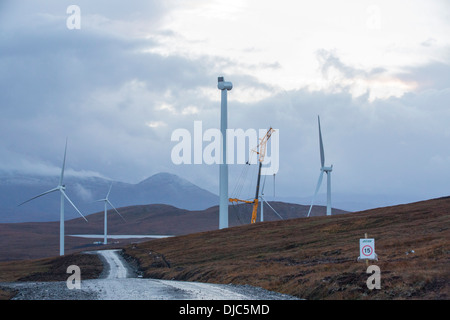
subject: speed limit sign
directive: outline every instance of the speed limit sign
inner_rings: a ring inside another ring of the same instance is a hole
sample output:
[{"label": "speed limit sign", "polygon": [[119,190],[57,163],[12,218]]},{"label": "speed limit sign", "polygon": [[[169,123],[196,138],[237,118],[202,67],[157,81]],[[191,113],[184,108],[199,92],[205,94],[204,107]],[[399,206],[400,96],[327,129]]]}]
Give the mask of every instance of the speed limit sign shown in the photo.
[{"label": "speed limit sign", "polygon": [[359,258],[362,259],[376,260],[375,247],[375,243],[374,239],[364,238],[365,239],[360,239],[360,254]]}]

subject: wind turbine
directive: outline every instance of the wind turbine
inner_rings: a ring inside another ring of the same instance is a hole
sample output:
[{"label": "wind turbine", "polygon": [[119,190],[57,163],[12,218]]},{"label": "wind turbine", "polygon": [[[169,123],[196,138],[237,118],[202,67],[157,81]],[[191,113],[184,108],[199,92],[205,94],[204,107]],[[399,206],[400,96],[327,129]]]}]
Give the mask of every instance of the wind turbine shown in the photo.
[{"label": "wind turbine", "polygon": [[[283,220],[283,219],[279,214],[269,203],[264,197],[264,192],[265,182],[265,178],[262,186],[261,195],[259,196],[261,200],[260,218],[260,221],[263,222],[264,220],[264,201],[281,220]],[[274,186],[275,188],[275,183]]]},{"label": "wind turbine", "polygon": [[280,216],[280,215],[269,203],[263,196],[264,195],[260,195],[261,201],[261,216],[260,220],[261,222],[264,221],[264,216],[263,212],[264,208],[263,209],[264,203],[264,202],[268,205],[277,216],[282,220],[284,219]]},{"label": "wind turbine", "polygon": [[322,182],[324,171],[327,175],[327,208],[326,212],[327,216],[331,216],[331,173],[333,166],[332,164],[330,167],[325,167],[325,160],[323,144],[321,132],[320,121],[320,117],[318,116],[319,137],[320,149],[321,168],[320,169],[321,171],[313,198],[311,204],[308,214],[308,218],[310,216],[311,210],[313,206],[315,198],[320,187]]},{"label": "wind turbine", "polygon": [[105,198],[95,201],[98,202],[103,201],[104,203],[104,243],[106,246],[107,242],[107,205],[108,203],[125,222],[125,220],[123,217],[112,204],[109,200],[108,197],[111,191],[112,185],[112,183],[107,194]]},{"label": "wind turbine", "polygon": [[81,216],[84,220],[88,221],[83,215],[77,208],[69,198],[65,192],[66,188],[63,182],[64,173],[66,156],[67,146],[67,138],[65,147],[64,158],[60,178],[58,186],[54,188],[32,198],[18,205],[20,206],[24,204],[37,198],[53,192],[60,191],[60,256],[64,255],[64,199],[66,199]]}]

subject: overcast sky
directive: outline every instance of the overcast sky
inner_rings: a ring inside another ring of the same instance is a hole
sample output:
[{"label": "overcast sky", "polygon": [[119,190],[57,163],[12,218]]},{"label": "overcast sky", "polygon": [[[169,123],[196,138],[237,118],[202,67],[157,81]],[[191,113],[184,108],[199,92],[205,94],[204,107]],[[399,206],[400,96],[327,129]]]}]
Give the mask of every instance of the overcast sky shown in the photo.
[{"label": "overcast sky", "polygon": [[[406,194],[426,198],[449,195],[450,141],[450,5],[448,1],[370,1],[358,0],[334,1],[204,0],[182,1],[84,1],[42,0],[38,1],[0,0],[0,171],[59,175],[65,140],[68,136],[67,166],[69,173],[76,175],[97,175],[120,181],[135,183],[161,171],[174,173],[218,194],[218,165],[174,165],[170,153],[176,142],[171,141],[172,132],[181,127],[193,132],[194,121],[202,121],[203,129],[220,127],[220,92],[217,88],[217,76],[223,76],[234,85],[228,94],[229,128],[266,129],[271,126],[278,130],[280,144],[279,169],[276,178],[276,195],[306,197],[312,196],[320,170],[317,116],[320,115],[327,166],[333,164],[332,188],[335,193]],[[66,9],[73,3],[80,8],[80,29],[70,29],[67,24],[73,13]],[[230,193],[243,166],[233,165],[230,169]]]}]

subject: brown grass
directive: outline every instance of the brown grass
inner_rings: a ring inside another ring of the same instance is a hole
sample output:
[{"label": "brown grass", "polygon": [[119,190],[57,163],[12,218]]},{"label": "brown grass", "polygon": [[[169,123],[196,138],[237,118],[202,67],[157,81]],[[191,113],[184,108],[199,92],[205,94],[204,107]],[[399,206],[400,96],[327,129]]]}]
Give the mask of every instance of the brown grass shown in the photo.
[{"label": "brown grass", "polygon": [[[450,287],[449,255],[450,235],[449,197],[421,202],[330,217],[314,217],[261,223],[146,242],[127,246],[125,252],[137,260],[146,277],[222,283],[249,284],[307,299],[448,299]],[[365,262],[357,262],[359,250],[359,239],[364,237],[364,232],[375,239],[379,261],[370,262],[381,268],[381,289],[369,290],[366,285],[368,276]],[[410,249],[416,252],[406,254]]]},{"label": "brown grass", "polygon": [[[217,229],[219,206],[199,211],[189,211],[162,204],[152,204],[118,208],[119,212],[125,217],[126,223],[115,213],[110,211],[108,219],[108,234],[138,234],[179,235],[207,231]],[[55,256],[59,251],[59,222],[27,222],[23,223],[0,223],[0,261],[6,261],[43,258]],[[65,221],[65,254],[73,253],[87,250],[104,249],[104,245],[93,245],[94,241],[103,239],[86,239],[67,236],[71,234],[103,234],[104,222],[104,212],[88,215],[88,222],[81,218]],[[250,223],[252,206],[247,204],[231,206],[229,216],[230,226],[233,226]],[[286,218],[292,218],[303,217],[307,215],[309,207],[300,205],[280,202],[271,202],[272,206]],[[130,239],[123,239],[119,240],[111,240],[110,243],[121,246],[142,240]],[[313,216],[325,214],[325,206],[315,206],[311,212]],[[265,221],[280,219],[270,210],[266,210]],[[345,211],[337,210],[335,212],[342,213]]]},{"label": "brown grass", "polygon": [[[329,217],[316,217],[267,222],[233,227],[221,230],[203,232],[127,245],[124,250],[130,257],[138,262],[146,277],[222,283],[249,284],[307,299],[448,299],[450,288],[449,254],[450,236],[450,197]],[[23,280],[67,280],[66,268],[71,264],[77,264],[82,269],[82,279],[97,278],[103,266],[96,255],[73,254],[62,257],[4,262],[0,263],[0,282]],[[369,290],[366,285],[366,263],[356,261],[359,249],[359,239],[364,237],[364,232],[375,239],[379,261],[372,261],[381,268],[381,290]],[[5,248],[18,245],[12,236],[28,225],[15,224],[8,227],[9,235],[4,235],[10,242]],[[47,224],[40,229],[30,224],[30,231],[41,241],[40,235],[46,235],[50,229]],[[77,250],[86,249],[87,243],[74,243],[75,239],[67,238],[67,245]],[[53,238],[51,252],[58,252],[57,232],[50,232]],[[8,299],[13,293],[0,290],[0,299]],[[34,250],[35,241],[26,240],[29,252]],[[411,249],[416,252],[407,254]]]}]

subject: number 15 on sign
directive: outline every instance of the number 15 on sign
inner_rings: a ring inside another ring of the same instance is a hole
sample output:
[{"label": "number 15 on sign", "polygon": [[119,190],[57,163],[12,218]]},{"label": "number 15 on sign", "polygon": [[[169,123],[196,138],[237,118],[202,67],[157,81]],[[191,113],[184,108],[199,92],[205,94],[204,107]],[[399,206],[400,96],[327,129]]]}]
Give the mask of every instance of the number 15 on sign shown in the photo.
[{"label": "number 15 on sign", "polygon": [[366,238],[364,239],[360,239],[360,259],[365,259],[374,260],[376,259],[375,248],[375,243],[374,239],[370,239]]}]

